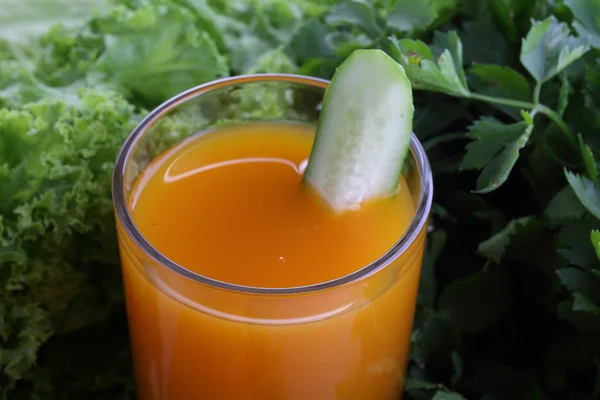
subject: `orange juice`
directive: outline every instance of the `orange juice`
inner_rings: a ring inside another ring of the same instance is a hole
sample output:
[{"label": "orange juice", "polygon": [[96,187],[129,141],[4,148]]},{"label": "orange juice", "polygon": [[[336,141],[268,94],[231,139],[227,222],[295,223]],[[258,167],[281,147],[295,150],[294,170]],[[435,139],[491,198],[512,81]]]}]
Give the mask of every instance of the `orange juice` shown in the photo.
[{"label": "orange juice", "polygon": [[292,292],[232,290],[193,280],[194,274],[223,283],[263,289],[281,289],[317,285],[350,275],[369,265],[393,247],[407,229],[415,214],[415,204],[407,183],[402,178],[396,196],[363,204],[358,210],[335,215],[301,179],[313,141],[314,127],[288,123],[251,123],[227,127],[192,137],[159,156],[139,177],[128,202],[134,225],[154,249],[189,272],[187,277],[145,260],[141,250],[124,233],[119,236],[139,399],[146,400],[223,399],[339,400],[397,399],[402,391],[417,291],[425,231],[421,232],[412,246],[388,266],[331,288]]}]

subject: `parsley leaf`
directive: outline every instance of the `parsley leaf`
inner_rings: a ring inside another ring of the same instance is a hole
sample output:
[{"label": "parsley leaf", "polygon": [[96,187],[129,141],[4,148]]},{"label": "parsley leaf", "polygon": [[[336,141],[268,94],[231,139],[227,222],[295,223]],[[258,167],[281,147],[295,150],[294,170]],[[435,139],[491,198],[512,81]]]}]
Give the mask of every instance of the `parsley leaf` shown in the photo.
[{"label": "parsley leaf", "polygon": [[484,64],[495,64],[506,65],[510,63],[511,59],[510,47],[506,39],[493,23],[485,20],[476,20],[478,21],[467,22],[463,24],[463,30],[459,33],[464,47],[464,60],[465,64],[477,63]]},{"label": "parsley leaf", "polygon": [[558,220],[570,218],[578,218],[583,216],[586,210],[581,203],[570,185],[566,185],[563,189],[556,193],[548,205],[545,212],[548,218],[552,220]]},{"label": "parsley leaf", "polygon": [[355,49],[367,48],[371,46],[375,43],[369,36],[363,33],[355,33],[344,31],[334,31],[327,35],[326,41],[331,47],[335,49],[335,54],[339,59],[343,59],[351,54]]},{"label": "parsley leaf", "polygon": [[589,39],[591,45],[596,48],[600,48],[600,0],[565,0],[565,4],[570,8],[573,13],[576,20],[573,25],[581,37]]},{"label": "parsley leaf", "polygon": [[592,230],[590,234],[590,238],[593,246],[599,259],[600,259],[600,231],[598,230]]},{"label": "parsley leaf", "polygon": [[509,294],[509,290],[505,274],[500,268],[487,268],[473,274],[455,280],[441,292],[439,303],[439,309],[448,313],[460,331],[471,334],[481,332],[494,323],[506,307]]},{"label": "parsley leaf", "polygon": [[557,111],[560,116],[562,116],[567,108],[568,107],[569,97],[572,91],[571,85],[566,74],[564,72],[559,75],[561,82],[561,87],[560,87],[558,103]]},{"label": "parsley leaf", "polygon": [[571,292],[578,292],[595,302],[600,302],[600,280],[592,274],[583,270],[576,268],[562,268],[556,271],[561,281]]},{"label": "parsley leaf", "polygon": [[[518,100],[523,101],[528,101],[531,96],[531,88],[529,83],[525,77],[510,67],[502,67],[498,65],[482,64],[475,64],[470,68],[469,72],[473,77],[470,82],[471,85],[476,91],[485,95]],[[516,120],[521,120],[520,111],[516,108],[501,104],[492,104]]]},{"label": "parsley leaf", "polygon": [[584,143],[582,135],[578,135],[578,137],[581,154],[588,176],[594,183],[598,183],[599,172],[597,164],[592,151],[590,147]]},{"label": "parsley leaf", "polygon": [[463,396],[457,393],[453,392],[442,391],[438,391],[433,397],[432,400],[466,400]]},{"label": "parsley leaf", "polygon": [[485,11],[489,12],[503,34],[507,37],[510,42],[515,42],[518,38],[519,34],[517,24],[516,17],[525,5],[524,2],[516,0],[497,0],[487,1],[488,7],[486,7],[486,1],[472,0],[476,2],[479,7],[484,7]]},{"label": "parsley leaf", "polygon": [[107,50],[105,57],[105,67],[121,85],[130,89],[133,93],[141,96],[152,104],[158,104],[162,99],[170,97],[186,89],[194,86],[228,74],[228,70],[225,58],[219,53],[214,42],[206,32],[200,32],[190,25],[182,24],[177,29],[163,30],[160,24],[152,30],[121,36]]},{"label": "parsley leaf", "polygon": [[417,364],[426,364],[442,356],[450,358],[452,353],[462,350],[462,344],[460,335],[455,326],[448,316],[439,312],[430,310],[426,310],[425,315],[421,314],[420,317],[426,317],[421,320],[417,319],[413,335],[414,339],[411,348],[411,357]]},{"label": "parsley leaf", "polygon": [[[103,74],[102,80],[115,82],[123,92],[129,92],[129,97],[141,100],[146,107],[151,107],[176,94],[189,88],[211,80],[229,75],[228,59],[222,54],[216,42],[208,32],[199,27],[194,12],[165,0],[157,0],[157,4],[146,3],[137,9],[132,5],[119,7],[119,11],[96,18],[94,22],[94,29],[105,37],[106,49],[96,71]],[[163,28],[170,25],[170,29]]]},{"label": "parsley leaf", "polygon": [[571,172],[565,169],[565,175],[570,185],[581,202],[591,214],[600,220],[600,186],[583,176]]},{"label": "parsley leaf", "polygon": [[[574,327],[581,332],[587,334],[594,334],[600,330],[600,317],[593,312],[593,305],[589,308],[589,301],[573,294],[573,299],[560,302],[557,309],[557,314],[559,318],[569,322]],[[568,357],[571,359],[577,357],[576,360],[585,367],[585,363],[589,363],[591,356],[595,353],[589,352],[590,346],[585,342],[578,346],[580,351],[573,357]],[[586,338],[587,335],[577,337],[580,340]],[[577,299],[578,304],[574,304]]]},{"label": "parsley leaf", "polygon": [[594,266],[598,265],[598,261],[593,246],[590,246],[590,232],[598,226],[598,222],[593,217],[586,215],[585,217],[562,221],[560,229],[559,238],[558,253],[562,255],[568,262],[571,265],[580,267],[586,270],[593,270]]},{"label": "parsley leaf", "polygon": [[424,30],[438,18],[438,11],[433,0],[432,1],[396,0],[391,10],[388,15],[388,26],[401,32],[411,32],[415,30]]},{"label": "parsley leaf", "polygon": [[290,41],[288,47],[290,51],[294,53],[297,59],[302,62],[310,60],[327,59],[332,56],[334,49],[328,41],[321,40],[328,34],[327,26],[319,21],[315,20],[309,20],[301,24]]},{"label": "parsley leaf", "polygon": [[422,104],[416,105],[415,108],[413,126],[414,131],[418,133],[420,139],[424,140],[430,137],[443,132],[449,126],[456,123],[460,119],[465,117],[467,105],[466,101],[447,102],[447,97],[436,93],[429,93],[423,96]]},{"label": "parsley leaf", "polygon": [[408,378],[405,382],[405,390],[408,391],[424,389],[425,390],[435,390],[440,389],[440,384],[433,383],[425,381],[413,379]]},{"label": "parsley leaf", "polygon": [[510,245],[511,237],[517,232],[518,226],[526,224],[532,220],[530,216],[512,220],[501,230],[480,244],[478,248],[478,253],[493,261],[498,264],[500,263],[506,249]]},{"label": "parsley leaf", "polygon": [[551,79],[573,62],[582,56],[589,48],[588,44],[583,44],[581,40],[570,35],[568,25],[558,21],[553,15],[542,21],[535,21],[532,27],[523,41],[520,58],[522,63],[538,83],[543,83]]},{"label": "parsley leaf", "polygon": [[579,292],[575,292],[573,296],[573,311],[585,312],[597,315],[600,315],[600,307],[593,302],[589,300],[586,296]]},{"label": "parsley leaf", "polygon": [[409,39],[398,39],[394,37],[389,37],[392,44],[390,52],[404,68],[415,89],[434,91],[468,98],[469,92],[463,67],[462,54],[462,43],[454,31],[445,34],[436,31],[432,48],[442,54],[434,62],[434,53],[430,47],[421,41]]},{"label": "parsley leaf", "polygon": [[525,121],[507,125],[492,117],[484,117],[474,123],[471,127],[467,136],[475,140],[466,146],[466,152],[461,165],[461,169],[477,169],[482,171],[477,181],[476,193],[487,193],[496,189],[505,182],[519,156],[519,151],[526,145],[533,129],[533,122],[528,113],[524,113]]},{"label": "parsley leaf", "polygon": [[442,57],[446,51],[451,55],[453,63],[452,64],[461,83],[466,89],[467,83],[465,73],[463,67],[464,62],[463,59],[463,45],[458,35],[455,31],[451,31],[444,33],[437,31],[434,34],[433,42],[431,47],[435,54],[441,54],[440,58],[438,58],[438,62],[441,66],[442,72],[446,67],[440,64],[446,62]]},{"label": "parsley leaf", "polygon": [[429,235],[425,254],[424,255],[420,280],[418,296],[418,300],[419,304],[428,307],[434,307],[436,292],[437,287],[435,277],[435,269],[436,261],[444,247],[446,242],[446,237],[445,232],[437,230]]}]

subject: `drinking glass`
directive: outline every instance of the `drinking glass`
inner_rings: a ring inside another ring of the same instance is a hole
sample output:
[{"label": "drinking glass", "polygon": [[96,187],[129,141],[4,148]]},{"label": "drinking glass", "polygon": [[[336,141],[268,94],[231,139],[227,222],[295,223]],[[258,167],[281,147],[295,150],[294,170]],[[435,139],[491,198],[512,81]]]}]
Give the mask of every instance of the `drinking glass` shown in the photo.
[{"label": "drinking glass", "polygon": [[[186,265],[178,265],[157,251],[138,230],[131,216],[132,195],[137,178],[161,152],[193,135],[199,135],[225,125],[268,121],[293,122],[316,125],[327,81],[315,78],[285,74],[260,74],[227,78],[204,84],[177,95],[150,112],[127,138],[117,159],[113,179],[113,195],[138,396],[140,400],[229,399],[342,400],[399,399],[402,394],[433,189],[430,167],[423,148],[413,133],[403,174],[412,194],[416,212],[407,230],[392,248],[355,272],[337,279],[308,286],[280,288],[249,287],[215,280],[186,269]],[[231,252],[236,252],[236,243],[231,242]]]}]

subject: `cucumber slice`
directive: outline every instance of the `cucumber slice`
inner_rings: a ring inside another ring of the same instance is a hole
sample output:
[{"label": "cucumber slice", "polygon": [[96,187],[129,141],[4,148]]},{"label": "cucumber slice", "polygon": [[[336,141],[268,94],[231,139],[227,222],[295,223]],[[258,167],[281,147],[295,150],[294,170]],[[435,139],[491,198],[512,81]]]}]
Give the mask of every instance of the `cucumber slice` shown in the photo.
[{"label": "cucumber slice", "polygon": [[404,161],[410,146],[414,110],[411,84],[402,66],[381,50],[355,50],[337,69],[325,93],[320,117],[317,126],[315,139],[304,175],[304,181],[311,185],[329,206],[336,212],[359,208],[361,203],[368,200],[392,195],[397,191]]}]

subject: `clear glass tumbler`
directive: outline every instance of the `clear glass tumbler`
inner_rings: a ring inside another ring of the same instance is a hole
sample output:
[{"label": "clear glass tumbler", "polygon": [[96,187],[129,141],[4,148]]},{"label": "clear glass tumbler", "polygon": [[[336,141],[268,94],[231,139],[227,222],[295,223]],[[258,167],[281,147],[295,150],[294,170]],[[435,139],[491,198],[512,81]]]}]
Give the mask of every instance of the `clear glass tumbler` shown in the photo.
[{"label": "clear glass tumbler", "polygon": [[413,196],[416,212],[407,231],[391,249],[368,265],[344,277],[315,285],[280,289],[242,286],[214,280],[191,271],[160,254],[139,232],[130,215],[132,189],[140,173],[165,150],[192,135],[201,134],[224,124],[263,121],[291,121],[316,125],[327,81],[303,76],[275,74],[263,74],[228,78],[208,83],[179,94],[153,110],[128,137],[117,159],[113,181],[113,197],[116,214],[128,317],[139,400],[223,399],[298,400],[400,399],[402,393],[433,188],[430,166],[422,147],[414,134],[403,173]]}]

